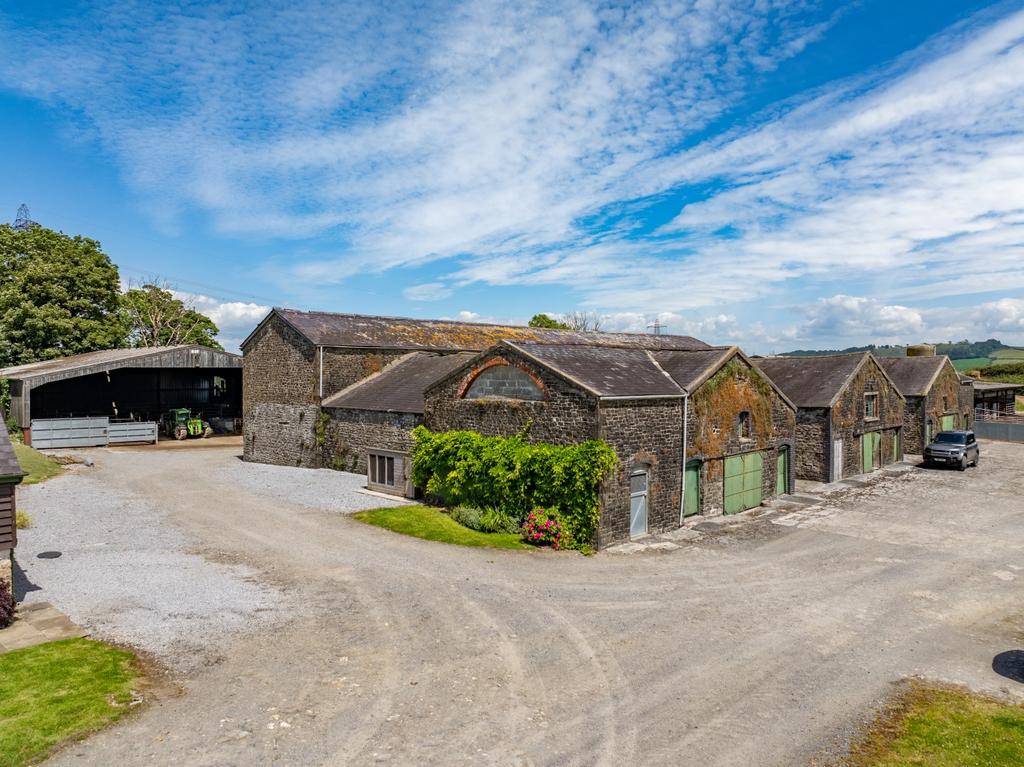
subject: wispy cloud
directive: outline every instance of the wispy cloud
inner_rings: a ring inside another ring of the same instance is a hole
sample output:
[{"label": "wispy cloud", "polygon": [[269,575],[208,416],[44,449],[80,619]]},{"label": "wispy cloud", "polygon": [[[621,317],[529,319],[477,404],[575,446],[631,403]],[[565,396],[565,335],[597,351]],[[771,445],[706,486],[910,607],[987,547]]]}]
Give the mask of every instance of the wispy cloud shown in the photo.
[{"label": "wispy cloud", "polygon": [[[101,4],[85,15],[34,30],[0,14],[0,85],[64,106],[115,156],[153,214],[172,226],[181,212],[201,208],[221,232],[267,237],[328,238],[336,254],[281,266],[292,282],[337,282],[356,274],[455,259],[460,265],[403,291],[409,301],[446,300],[468,283],[569,286],[590,306],[630,327],[663,315],[675,331],[767,345],[786,342],[797,334],[926,332],[942,319],[924,305],[974,293],[1024,293],[1024,12],[986,14],[962,24],[884,68],[793,97],[723,133],[716,125],[747,97],[750,83],[824,37],[838,18],[803,1],[508,4],[494,0],[387,7],[296,0],[286,6],[187,5],[183,10],[120,2]],[[990,301],[987,325],[1018,333],[1017,298]],[[768,301],[789,310],[790,320],[772,322],[755,308]],[[674,205],[670,223],[650,228],[651,207]],[[742,300],[753,306],[744,317],[721,305]]]}]

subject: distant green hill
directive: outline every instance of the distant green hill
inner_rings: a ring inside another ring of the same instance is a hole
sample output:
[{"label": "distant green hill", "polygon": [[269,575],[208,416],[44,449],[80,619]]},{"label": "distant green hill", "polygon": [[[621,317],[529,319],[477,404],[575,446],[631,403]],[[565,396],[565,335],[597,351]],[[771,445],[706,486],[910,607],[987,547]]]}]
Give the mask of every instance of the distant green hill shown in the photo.
[{"label": "distant green hill", "polygon": [[[1010,363],[1024,360],[1024,349],[1007,346],[997,339],[990,339],[983,341],[968,341],[936,343],[936,354],[949,356],[955,367],[962,371],[983,369],[998,363]],[[907,347],[896,345],[868,345],[841,349],[815,350],[797,350],[785,353],[781,356],[808,356],[871,351],[878,357],[905,356]]]}]

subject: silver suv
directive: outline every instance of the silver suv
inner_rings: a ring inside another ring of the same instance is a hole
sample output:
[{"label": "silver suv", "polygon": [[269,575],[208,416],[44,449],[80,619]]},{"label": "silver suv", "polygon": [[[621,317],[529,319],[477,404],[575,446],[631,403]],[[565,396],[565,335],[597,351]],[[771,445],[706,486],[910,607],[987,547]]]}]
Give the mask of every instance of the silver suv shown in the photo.
[{"label": "silver suv", "polygon": [[925,447],[924,458],[926,465],[954,465],[961,471],[965,470],[969,464],[978,465],[980,458],[980,450],[974,433],[970,431],[943,431],[936,435],[932,442]]}]

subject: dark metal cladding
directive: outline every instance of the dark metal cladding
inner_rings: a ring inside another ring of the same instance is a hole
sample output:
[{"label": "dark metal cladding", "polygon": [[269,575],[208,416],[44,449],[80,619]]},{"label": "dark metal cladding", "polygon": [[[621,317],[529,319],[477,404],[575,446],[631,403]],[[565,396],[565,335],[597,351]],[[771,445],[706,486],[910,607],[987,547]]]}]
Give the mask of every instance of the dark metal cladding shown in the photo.
[{"label": "dark metal cladding", "polygon": [[374,375],[325,399],[322,407],[418,414],[424,413],[424,392],[431,385],[473,357],[473,351],[449,354],[433,354],[422,352],[415,352],[401,358]]},{"label": "dark metal cladding", "polygon": [[923,356],[919,357],[879,357],[878,361],[900,391],[905,396],[927,396],[936,378],[944,365],[951,364],[946,356]]},{"label": "dark metal cladding", "polygon": [[[586,332],[439,320],[429,320],[321,312],[306,312],[276,307],[272,313],[279,316],[315,346],[333,347],[454,351],[481,351],[503,340],[514,342],[540,342],[667,349],[704,349],[708,345],[690,336],[654,335],[635,333]],[[244,351],[249,338],[241,345]]]},{"label": "dark metal cladding", "polygon": [[818,408],[829,407],[838,394],[846,387],[852,376],[867,356],[867,352],[821,356],[768,357],[753,359],[754,363],[799,407],[809,407]]}]

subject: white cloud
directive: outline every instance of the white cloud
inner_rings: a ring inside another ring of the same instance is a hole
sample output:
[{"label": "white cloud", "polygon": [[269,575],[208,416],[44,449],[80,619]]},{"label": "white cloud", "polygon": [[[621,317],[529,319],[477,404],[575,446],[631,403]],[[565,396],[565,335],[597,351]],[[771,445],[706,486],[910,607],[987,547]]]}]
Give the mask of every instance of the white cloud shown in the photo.
[{"label": "white cloud", "polygon": [[807,320],[797,332],[801,338],[830,341],[854,339],[857,344],[873,343],[880,344],[904,342],[908,339],[921,339],[927,327],[921,312],[904,306],[884,304],[874,299],[840,294],[819,300],[804,310]]},{"label": "white cloud", "polygon": [[185,301],[198,311],[206,315],[217,325],[219,332],[217,339],[228,351],[238,351],[238,346],[270,311],[271,307],[250,302],[232,301],[225,301],[200,294],[184,293],[180,291],[174,291],[175,295]]},{"label": "white cloud", "polygon": [[451,288],[444,283],[436,282],[431,282],[408,287],[403,290],[403,294],[407,299],[415,301],[435,301],[442,300],[450,296],[453,292]]}]

